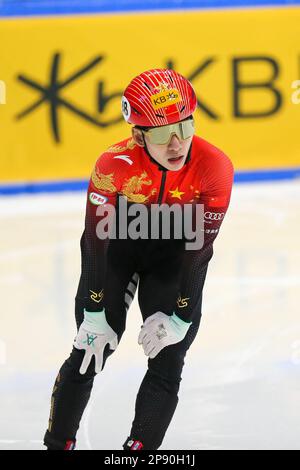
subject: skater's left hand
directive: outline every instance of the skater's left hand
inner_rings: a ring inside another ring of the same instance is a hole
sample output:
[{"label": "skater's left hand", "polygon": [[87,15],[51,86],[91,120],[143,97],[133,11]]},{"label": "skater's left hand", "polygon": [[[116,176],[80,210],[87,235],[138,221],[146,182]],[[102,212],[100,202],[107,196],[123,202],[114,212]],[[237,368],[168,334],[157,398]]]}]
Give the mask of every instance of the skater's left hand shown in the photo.
[{"label": "skater's left hand", "polygon": [[143,346],[144,351],[147,356],[152,359],[165,347],[179,342],[183,340],[191,324],[183,321],[173,313],[172,317],[162,312],[157,312],[146,319],[139,334],[138,343]]}]

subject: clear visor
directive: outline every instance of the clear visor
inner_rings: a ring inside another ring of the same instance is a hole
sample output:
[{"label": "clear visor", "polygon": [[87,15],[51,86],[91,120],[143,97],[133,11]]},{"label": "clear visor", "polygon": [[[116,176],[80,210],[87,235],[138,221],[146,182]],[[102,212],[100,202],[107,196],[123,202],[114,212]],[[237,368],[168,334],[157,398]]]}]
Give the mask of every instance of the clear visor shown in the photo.
[{"label": "clear visor", "polygon": [[194,126],[194,119],[187,119],[189,120],[182,121],[178,123],[168,125],[145,130],[141,131],[148,137],[150,144],[164,145],[169,143],[171,139],[172,135],[176,135],[180,140],[185,140],[193,136],[195,131]]}]

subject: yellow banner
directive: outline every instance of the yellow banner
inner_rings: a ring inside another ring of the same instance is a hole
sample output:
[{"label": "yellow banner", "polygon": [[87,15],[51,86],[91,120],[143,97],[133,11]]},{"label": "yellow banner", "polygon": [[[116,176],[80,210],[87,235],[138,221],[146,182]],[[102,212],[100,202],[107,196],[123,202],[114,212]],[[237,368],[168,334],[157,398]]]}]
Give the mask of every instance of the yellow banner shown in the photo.
[{"label": "yellow banner", "polygon": [[172,67],[192,81],[197,94],[199,107],[196,113],[197,134],[223,149],[232,159],[237,169],[279,168],[300,165],[299,125],[300,121],[299,87],[300,71],[300,8],[287,8],[185,12],[160,12],[156,14],[124,14],[114,15],[0,20],[0,140],[1,144],[0,177],[1,182],[88,178],[96,158],[108,147],[130,135],[130,127],[121,116],[120,103],[123,90],[134,76],[147,69],[159,67]]}]

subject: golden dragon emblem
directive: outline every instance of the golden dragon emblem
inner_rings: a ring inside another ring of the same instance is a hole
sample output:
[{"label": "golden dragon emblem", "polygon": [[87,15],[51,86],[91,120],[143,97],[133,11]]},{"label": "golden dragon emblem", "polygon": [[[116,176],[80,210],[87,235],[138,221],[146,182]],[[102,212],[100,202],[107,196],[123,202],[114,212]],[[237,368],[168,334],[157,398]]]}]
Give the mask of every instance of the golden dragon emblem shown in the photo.
[{"label": "golden dragon emblem", "polygon": [[139,176],[134,176],[126,180],[121,192],[121,193],[127,197],[128,201],[138,203],[145,203],[150,197],[156,193],[157,189],[152,189],[148,196],[140,193],[144,184],[148,186],[152,184],[152,180],[146,179],[148,175],[145,171]]},{"label": "golden dragon emblem", "polygon": [[91,176],[94,186],[98,189],[112,193],[117,191],[117,189],[115,185],[114,184],[114,174],[112,173],[107,175],[97,172],[99,171],[95,168],[93,171],[92,176]]},{"label": "golden dragon emblem", "polygon": [[122,146],[118,145],[112,146],[105,152],[109,153],[118,153],[123,152],[127,150],[132,150],[136,145],[133,139],[131,139],[133,138],[129,139],[126,145],[127,146]]}]

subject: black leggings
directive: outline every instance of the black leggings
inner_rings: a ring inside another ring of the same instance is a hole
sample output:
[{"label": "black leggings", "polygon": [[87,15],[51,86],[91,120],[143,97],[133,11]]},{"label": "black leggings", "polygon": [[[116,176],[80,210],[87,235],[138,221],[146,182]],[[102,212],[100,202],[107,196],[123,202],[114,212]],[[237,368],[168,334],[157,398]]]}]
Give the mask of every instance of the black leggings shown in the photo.
[{"label": "black leggings", "polygon": [[[186,353],[196,336],[199,327],[201,312],[202,293],[200,291],[192,324],[183,340],[176,344],[165,347],[155,358],[148,360],[148,369],[143,379],[136,399],[135,414],[130,433],[131,438],[142,442],[145,450],[155,450],[160,447],[177,405],[178,401],[178,392]],[[110,325],[116,332],[120,341],[126,326],[126,309],[124,305],[124,299],[127,287],[133,275],[132,268],[139,268],[139,277],[138,298],[143,320],[158,311],[171,314],[177,297],[177,289],[174,273],[179,269],[174,258],[168,260],[168,264],[152,262],[151,269],[145,269],[140,265],[123,264],[124,270],[120,269],[120,257],[115,267],[111,262],[114,275],[109,277],[114,280],[110,295],[108,287],[106,291],[106,307],[110,320]],[[85,352],[73,348],[71,355],[65,362],[60,370],[53,389],[49,427],[45,437],[45,445],[50,448],[57,449],[63,449],[68,440],[75,441],[81,418],[89,400],[95,376],[93,359],[85,375],[80,375],[79,370]],[[84,301],[80,298],[80,288],[75,303],[76,320],[78,328],[83,320]],[[103,367],[113,351],[107,346],[104,352]],[[115,289],[118,283],[119,289]]]}]

